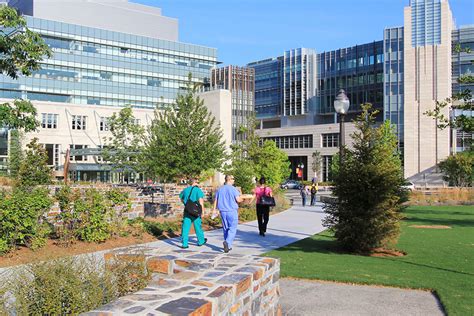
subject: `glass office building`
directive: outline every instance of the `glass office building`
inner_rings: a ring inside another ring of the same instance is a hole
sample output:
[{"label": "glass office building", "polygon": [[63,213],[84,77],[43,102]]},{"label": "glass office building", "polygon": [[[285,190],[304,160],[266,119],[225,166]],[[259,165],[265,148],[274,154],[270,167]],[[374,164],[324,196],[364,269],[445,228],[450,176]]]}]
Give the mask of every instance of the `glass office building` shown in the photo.
[{"label": "glass office building", "polygon": [[[453,47],[452,56],[452,89],[453,95],[459,92],[469,89],[474,94],[474,84],[461,81],[458,80],[466,76],[474,76],[474,25],[468,25],[453,31],[452,36]],[[454,130],[452,136],[451,142],[453,152],[459,152],[468,149],[474,140],[474,134],[460,131]],[[469,111],[455,110],[455,115],[459,115],[463,114],[467,116],[474,116],[474,111]]]},{"label": "glass office building", "polygon": [[[350,100],[349,121],[357,113],[361,110],[361,104],[366,103],[371,103],[374,108],[382,110],[383,106],[383,64],[384,58],[382,41],[376,41],[374,42],[317,54],[317,62],[318,66],[317,75],[317,100],[316,113],[318,114],[317,122],[322,123],[329,123],[334,122],[334,99],[340,89],[344,89]],[[377,119],[381,121],[383,119],[382,112]]]},{"label": "glass office building", "polygon": [[394,127],[399,140],[399,147],[403,152],[403,147],[404,131],[403,127],[404,117],[404,80],[403,76],[404,70],[403,52],[404,38],[404,27],[395,27],[393,28],[388,28],[384,30],[384,66],[384,120],[389,120]]},{"label": "glass office building", "polygon": [[283,81],[282,75],[283,71],[283,57],[277,57],[254,62],[247,64],[247,67],[255,69],[255,109],[256,117],[260,119],[277,117],[281,116],[282,112],[281,102],[282,102],[283,89],[282,85]]},{"label": "glass office building", "polygon": [[189,73],[192,73],[193,81],[200,82],[209,77],[210,69],[217,64],[216,49],[195,45],[158,39],[54,21],[27,16],[27,25],[31,30],[40,33],[53,52],[53,56],[41,63],[42,69],[34,72],[31,77],[21,77],[16,81],[1,74],[0,78],[0,98],[27,98],[31,100],[62,102],[89,105],[101,105],[118,106],[131,105],[135,107],[153,108],[158,105],[165,106],[172,103],[181,89],[185,89]]}]

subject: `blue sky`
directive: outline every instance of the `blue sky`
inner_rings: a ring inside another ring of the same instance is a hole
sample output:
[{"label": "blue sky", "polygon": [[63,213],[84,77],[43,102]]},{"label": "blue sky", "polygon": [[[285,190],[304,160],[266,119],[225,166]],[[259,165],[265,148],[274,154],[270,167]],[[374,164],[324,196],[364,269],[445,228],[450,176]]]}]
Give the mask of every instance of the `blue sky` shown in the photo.
[{"label": "blue sky", "polygon": [[[409,0],[130,0],[139,3],[160,7],[163,15],[179,19],[179,41],[218,48],[218,60],[225,64],[243,65],[252,61],[280,55],[286,50],[299,47],[315,48],[319,52],[360,44],[382,39],[384,27],[403,26],[403,7],[409,4]],[[474,0],[449,0],[457,25],[474,24]]]}]

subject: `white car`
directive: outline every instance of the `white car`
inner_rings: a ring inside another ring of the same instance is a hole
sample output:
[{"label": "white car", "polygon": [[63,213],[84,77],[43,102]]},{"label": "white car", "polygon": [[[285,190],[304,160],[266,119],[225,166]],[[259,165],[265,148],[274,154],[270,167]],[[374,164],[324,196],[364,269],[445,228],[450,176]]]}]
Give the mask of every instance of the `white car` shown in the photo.
[{"label": "white car", "polygon": [[409,181],[406,181],[404,185],[402,185],[402,188],[407,190],[411,191],[415,190],[415,186],[413,182]]}]

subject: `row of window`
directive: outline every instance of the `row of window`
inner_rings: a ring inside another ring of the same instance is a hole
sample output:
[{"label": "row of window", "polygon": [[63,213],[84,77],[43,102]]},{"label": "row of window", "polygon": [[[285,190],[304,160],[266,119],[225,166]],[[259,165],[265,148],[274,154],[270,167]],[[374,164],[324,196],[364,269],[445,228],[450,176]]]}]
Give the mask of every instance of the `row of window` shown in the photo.
[{"label": "row of window", "polygon": [[[58,129],[58,121],[59,115],[51,113],[42,113],[42,120],[41,127],[45,129]],[[71,115],[71,129],[76,130],[86,130],[87,126],[87,116],[81,115]],[[99,126],[99,131],[109,131],[109,121],[110,117],[100,117]],[[140,122],[140,119],[134,119],[134,123],[139,126]]]},{"label": "row of window", "polygon": [[296,135],[294,136],[290,136],[268,137],[262,139],[264,140],[271,140],[275,142],[277,147],[281,149],[291,149],[308,148],[312,148],[313,146],[313,136],[311,135]]}]

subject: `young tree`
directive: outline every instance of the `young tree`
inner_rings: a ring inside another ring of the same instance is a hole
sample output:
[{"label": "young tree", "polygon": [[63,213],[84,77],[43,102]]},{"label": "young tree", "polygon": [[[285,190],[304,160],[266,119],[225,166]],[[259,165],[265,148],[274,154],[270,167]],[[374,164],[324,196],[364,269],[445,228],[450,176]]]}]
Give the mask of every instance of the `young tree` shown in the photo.
[{"label": "young tree", "polygon": [[144,169],[147,173],[154,175],[165,181],[174,181],[184,177],[197,177],[203,172],[210,169],[220,169],[225,158],[225,145],[222,139],[222,131],[215,119],[210,112],[204,105],[202,100],[196,96],[197,86],[191,83],[190,76],[186,93],[178,96],[174,105],[164,111],[156,110],[154,119],[149,129],[142,160]]},{"label": "young tree", "polygon": [[226,169],[235,176],[235,184],[248,192],[249,187],[253,188],[253,178],[266,177],[266,184],[270,186],[277,186],[291,174],[290,165],[287,154],[283,151],[276,147],[275,142],[267,140],[262,141],[255,131],[255,118],[250,118],[246,127],[241,127],[241,132],[246,134],[245,139],[240,143],[233,146],[232,160],[231,164]]},{"label": "young tree", "polygon": [[251,157],[254,163],[254,166],[257,177],[265,176],[267,185],[275,187],[288,178],[291,172],[290,165],[287,154],[277,147],[274,141],[266,140],[263,143],[258,154]]},{"label": "young tree", "polygon": [[[16,10],[7,6],[2,6],[0,9],[0,55],[2,56],[0,60],[0,69],[1,73],[15,79],[20,75],[31,75],[32,71],[40,69],[40,61],[45,57],[51,57],[51,51],[39,34],[32,31],[27,28],[25,19],[17,14]],[[12,104],[6,103],[0,104],[0,126],[23,130],[27,132],[35,130],[40,124],[36,119],[36,110],[32,104],[28,101],[22,100],[15,100]]]},{"label": "young tree", "polygon": [[333,194],[337,197],[332,203],[326,204],[325,210],[328,215],[323,224],[333,230],[339,243],[347,250],[359,253],[369,252],[378,247],[386,247],[397,240],[399,233],[399,226],[400,214],[404,195],[401,187],[404,181],[401,163],[397,150],[397,139],[388,121],[376,129],[374,125],[376,112],[371,110],[371,105],[362,105],[363,111],[355,122],[356,130],[352,135],[353,141],[353,149],[345,149],[344,161],[333,176],[334,180]]},{"label": "young tree", "polygon": [[48,159],[48,156],[46,151],[42,145],[38,143],[38,139],[34,138],[27,146],[27,148],[24,159],[21,162],[18,174],[18,185],[21,187],[32,187],[39,185],[47,184],[51,183],[52,176],[52,172],[47,163]]},{"label": "young tree", "polygon": [[459,153],[450,156],[445,160],[439,163],[440,170],[445,174],[444,180],[448,182],[450,186],[469,187],[473,185],[474,181],[474,152],[470,151]]},{"label": "young tree", "polygon": [[312,171],[314,172],[314,176],[318,178],[319,178],[320,174],[321,174],[322,158],[320,152],[316,150],[316,151],[312,153],[312,160],[313,158],[312,167]]},{"label": "young tree", "polygon": [[112,135],[112,136],[104,138],[105,146],[102,153],[103,160],[110,162],[113,170],[123,171],[123,178],[132,172],[138,172],[139,159],[138,158],[142,150],[144,133],[144,128],[136,123],[131,106],[128,106],[121,109],[119,113],[114,113],[112,117],[108,120],[108,125]]},{"label": "young tree", "polygon": [[21,132],[17,130],[13,130],[10,132],[9,149],[8,167],[9,173],[10,178],[17,178],[23,158],[23,153],[21,145]]}]

